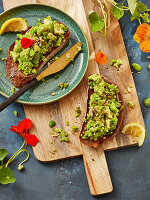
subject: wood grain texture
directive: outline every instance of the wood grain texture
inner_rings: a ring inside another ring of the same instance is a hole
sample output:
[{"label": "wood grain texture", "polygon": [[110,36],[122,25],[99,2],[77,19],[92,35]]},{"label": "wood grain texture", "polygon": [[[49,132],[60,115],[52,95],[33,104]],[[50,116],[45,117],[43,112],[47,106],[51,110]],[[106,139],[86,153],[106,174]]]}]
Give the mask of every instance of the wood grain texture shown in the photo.
[{"label": "wood grain texture", "polygon": [[[106,76],[120,87],[122,91],[126,91],[131,84],[134,86],[131,90],[131,92],[124,95],[126,113],[125,117],[124,124],[132,122],[138,122],[144,125],[143,119],[132,75],[129,64],[118,21],[111,15],[111,26],[107,32],[107,38],[101,38],[99,33],[90,33],[88,21],[88,14],[90,10],[100,10],[96,0],[85,0],[37,0],[36,3],[44,3],[58,8],[64,11],[76,20],[85,32],[88,40],[90,51],[90,57],[87,72],[79,85],[71,94],[55,103],[41,106],[24,105],[26,117],[30,118],[33,122],[34,126],[32,132],[38,136],[40,143],[33,149],[35,157],[39,160],[45,162],[83,155],[84,162],[88,181],[90,190],[92,195],[97,195],[107,193],[112,191],[112,185],[106,161],[105,157],[104,150],[114,150],[121,147],[129,146],[137,144],[129,137],[121,134],[119,134],[110,141],[106,141],[97,149],[90,148],[80,143],[78,136],[78,132],[74,134],[71,130],[71,126],[75,125],[81,128],[83,119],[84,119],[86,109],[87,93],[87,77],[93,73],[100,73]],[[53,137],[48,133],[50,129],[47,123],[51,120],[55,120],[58,128],[64,128],[69,134],[70,143],[60,143],[58,139]],[[95,52],[100,49],[108,55],[108,65],[98,67],[94,59]],[[110,60],[119,58],[123,60],[123,64],[118,71],[109,65]],[[24,3],[22,0],[13,1],[4,0],[4,8],[6,9]],[[76,119],[74,110],[78,105],[80,106],[82,113],[80,117]],[[128,101],[134,100],[137,109],[130,109],[126,107]],[[50,151],[53,147],[59,151],[53,156]],[[65,121],[70,121],[70,126],[65,126]],[[29,0],[25,3],[35,3],[35,1]],[[49,144],[50,140],[54,140],[54,144]]]}]

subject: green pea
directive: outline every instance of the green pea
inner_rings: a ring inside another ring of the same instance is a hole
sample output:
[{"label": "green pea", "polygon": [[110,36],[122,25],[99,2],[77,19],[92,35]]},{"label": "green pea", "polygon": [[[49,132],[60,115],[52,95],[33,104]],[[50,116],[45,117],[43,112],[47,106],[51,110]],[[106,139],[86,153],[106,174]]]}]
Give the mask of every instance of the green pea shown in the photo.
[{"label": "green pea", "polygon": [[144,102],[145,106],[150,107],[150,98],[148,98],[144,100]]},{"label": "green pea", "polygon": [[134,69],[135,70],[138,72],[141,71],[141,66],[138,64],[137,63],[133,63],[132,66]]},{"label": "green pea", "polygon": [[49,124],[49,125],[52,129],[56,124],[56,122],[54,121],[50,121]]},{"label": "green pea", "polygon": [[150,63],[148,66],[148,69],[150,69]]},{"label": "green pea", "polygon": [[0,48],[0,53],[2,50],[2,48]]}]

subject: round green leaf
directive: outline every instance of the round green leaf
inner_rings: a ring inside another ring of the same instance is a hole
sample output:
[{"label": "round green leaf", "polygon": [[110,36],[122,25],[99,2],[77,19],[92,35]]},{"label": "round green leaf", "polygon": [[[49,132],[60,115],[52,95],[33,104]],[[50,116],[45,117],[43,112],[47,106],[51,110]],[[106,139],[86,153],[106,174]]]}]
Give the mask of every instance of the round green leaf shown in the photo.
[{"label": "round green leaf", "polygon": [[113,13],[114,17],[118,20],[124,15],[123,6],[123,4],[115,4],[117,5],[113,7]]},{"label": "round green leaf", "polygon": [[104,29],[104,23],[105,25],[104,20],[101,19],[97,13],[98,12],[92,11],[89,13],[89,20],[91,24],[91,31],[94,32],[102,31],[103,27]]},{"label": "round green leaf", "polygon": [[0,149],[0,161],[4,161],[2,160],[7,156],[8,152],[6,149]]},{"label": "round green leaf", "polygon": [[17,180],[15,178],[12,170],[8,168],[1,168],[0,171],[0,183],[3,184],[13,183]]}]

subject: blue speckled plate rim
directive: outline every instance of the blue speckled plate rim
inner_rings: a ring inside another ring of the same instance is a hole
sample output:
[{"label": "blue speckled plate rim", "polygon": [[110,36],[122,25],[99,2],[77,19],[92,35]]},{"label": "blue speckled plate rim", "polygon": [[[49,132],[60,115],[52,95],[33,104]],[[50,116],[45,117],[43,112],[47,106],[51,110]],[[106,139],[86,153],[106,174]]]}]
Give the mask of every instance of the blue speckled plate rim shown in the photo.
[{"label": "blue speckled plate rim", "polygon": [[[89,56],[89,47],[87,39],[85,34],[83,30],[80,26],[71,16],[67,14],[63,11],[55,7],[40,3],[32,3],[28,4],[24,4],[17,6],[16,6],[5,11],[0,14],[0,17],[8,12],[10,12],[12,10],[25,6],[34,6],[38,5],[45,6],[56,9],[57,10],[68,16],[69,18],[73,20],[80,29],[83,35],[86,42],[87,50],[87,61],[85,69],[82,75],[73,88],[68,91],[67,93],[62,96],[56,98],[56,99],[44,102],[29,102],[20,100],[16,100],[16,102],[29,105],[40,105],[47,104],[57,101],[62,98],[66,96],[70,93],[78,86],[85,74],[88,66]],[[9,98],[9,96],[5,94],[1,91],[0,90],[0,94],[6,97],[7,98]]]}]

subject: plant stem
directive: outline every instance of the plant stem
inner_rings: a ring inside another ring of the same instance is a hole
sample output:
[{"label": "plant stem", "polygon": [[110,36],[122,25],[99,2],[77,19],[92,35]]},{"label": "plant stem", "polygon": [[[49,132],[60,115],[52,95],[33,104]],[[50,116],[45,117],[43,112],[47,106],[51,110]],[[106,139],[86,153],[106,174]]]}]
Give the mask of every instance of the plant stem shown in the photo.
[{"label": "plant stem", "polygon": [[22,152],[26,152],[27,154],[27,158],[18,165],[21,165],[26,162],[29,158],[29,152],[25,149],[23,150],[22,151]]},{"label": "plant stem", "polygon": [[129,10],[129,8],[125,6],[122,6],[126,9],[122,9],[116,6],[118,4],[112,0],[108,0],[112,5],[120,10]]},{"label": "plant stem", "polygon": [[1,167],[7,167],[17,156],[19,154],[25,143],[25,139],[24,142],[22,146],[20,147],[18,151],[14,153],[12,157],[10,158],[6,164]]},{"label": "plant stem", "polygon": [[110,13],[109,8],[105,0],[104,1],[104,3],[106,7],[108,14],[108,24],[107,28],[111,27],[110,26]]},{"label": "plant stem", "polygon": [[103,21],[104,19],[105,31],[105,37],[106,35],[106,31],[107,27],[106,24],[107,14],[104,10],[104,6],[101,2],[100,0],[97,0],[101,7],[101,9],[102,13],[104,17]]}]

